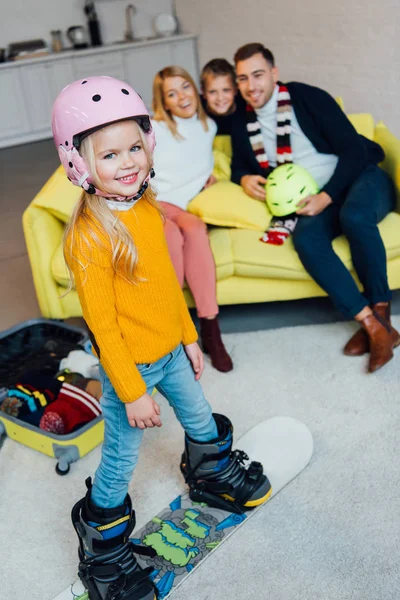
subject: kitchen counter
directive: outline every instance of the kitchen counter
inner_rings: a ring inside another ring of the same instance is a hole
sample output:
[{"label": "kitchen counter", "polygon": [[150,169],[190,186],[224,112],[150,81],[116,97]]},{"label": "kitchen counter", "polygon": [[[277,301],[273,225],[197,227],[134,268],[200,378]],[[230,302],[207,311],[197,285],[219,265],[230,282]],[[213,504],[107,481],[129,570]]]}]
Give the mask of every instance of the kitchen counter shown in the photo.
[{"label": "kitchen counter", "polygon": [[118,42],[97,47],[77,50],[70,49],[44,56],[23,59],[0,64],[0,113],[2,117],[0,121],[0,148],[45,139],[51,137],[51,112],[53,103],[59,92],[72,81],[93,76],[108,75],[127,82],[138,91],[150,111],[152,100],[152,85],[155,74],[161,69],[169,65],[179,65],[188,71],[198,84],[199,78],[196,35],[186,34],[129,42]]},{"label": "kitchen counter", "polygon": [[147,46],[153,46],[161,44],[169,44],[172,42],[176,42],[195,39],[197,36],[190,34],[178,34],[180,35],[162,36],[157,36],[140,40],[135,40],[131,42],[127,42],[123,40],[110,43],[95,47],[89,47],[85,49],[80,49],[68,48],[56,53],[51,52],[46,56],[40,56],[33,58],[20,59],[15,61],[11,60],[0,64],[0,69],[4,69],[11,68],[23,65],[45,63],[55,61],[62,59],[80,56],[88,56],[125,50],[139,48],[143,48]]}]

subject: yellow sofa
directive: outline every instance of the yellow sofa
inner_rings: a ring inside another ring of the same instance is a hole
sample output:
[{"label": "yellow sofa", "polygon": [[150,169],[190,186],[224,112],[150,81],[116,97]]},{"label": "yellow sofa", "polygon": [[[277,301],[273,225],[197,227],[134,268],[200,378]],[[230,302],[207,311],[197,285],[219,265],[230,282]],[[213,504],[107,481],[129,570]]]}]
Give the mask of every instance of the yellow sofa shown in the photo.
[{"label": "yellow sofa", "polygon": [[[224,180],[229,163],[216,161],[223,167],[217,174],[222,181],[199,195],[191,204],[189,209],[203,218],[210,226],[209,237],[216,264],[218,301],[220,305],[295,299],[325,295],[324,291],[313,281],[303,268],[294,249],[290,238],[281,248],[259,242],[260,232],[267,227],[271,217],[263,204],[246,197],[240,187]],[[64,227],[72,209],[80,194],[80,190],[69,182],[60,166],[25,210],[23,217],[23,228],[36,291],[41,311],[44,317],[59,319],[81,316],[81,309],[76,291],[72,291],[63,297],[69,282],[62,252],[62,238]],[[377,142],[385,149],[386,157],[382,166],[394,180],[397,191],[397,211],[388,215],[379,226],[387,250],[389,283],[392,289],[400,288],[400,142],[383,123],[375,124],[370,114],[349,115],[357,130]],[[348,244],[344,236],[334,240],[334,248],[351,272],[353,272]],[[185,288],[185,293],[189,306],[194,306],[190,292]]]}]

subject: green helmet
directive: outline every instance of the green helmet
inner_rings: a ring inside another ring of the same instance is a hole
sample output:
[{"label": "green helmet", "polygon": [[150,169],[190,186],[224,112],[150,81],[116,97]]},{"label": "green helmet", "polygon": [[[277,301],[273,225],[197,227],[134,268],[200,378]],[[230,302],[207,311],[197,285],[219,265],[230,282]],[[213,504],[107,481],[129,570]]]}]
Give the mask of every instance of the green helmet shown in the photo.
[{"label": "green helmet", "polygon": [[316,194],[319,190],[316,182],[309,172],[299,165],[288,163],[275,168],[267,178],[266,188],[266,201],[269,209],[272,215],[278,217],[282,217],[292,213],[298,209],[297,205],[300,200],[310,195]]}]

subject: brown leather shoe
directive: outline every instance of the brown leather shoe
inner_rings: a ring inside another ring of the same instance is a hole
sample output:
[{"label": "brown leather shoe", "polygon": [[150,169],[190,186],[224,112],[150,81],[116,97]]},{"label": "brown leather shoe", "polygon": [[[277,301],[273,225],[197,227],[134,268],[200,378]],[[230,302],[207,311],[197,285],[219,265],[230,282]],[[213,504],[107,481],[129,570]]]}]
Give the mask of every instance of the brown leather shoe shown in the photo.
[{"label": "brown leather shoe", "polygon": [[[344,347],[344,354],[348,356],[361,356],[369,352],[369,338],[365,331],[361,328],[353,335]],[[390,302],[386,303],[379,303],[372,305],[372,310],[375,312],[391,326],[391,318]]]},{"label": "brown leather shoe", "polygon": [[393,348],[400,344],[400,336],[398,332],[382,318],[378,313],[374,313],[364,318],[360,323],[367,335],[369,340],[370,356],[368,367],[368,372],[374,372],[383,366],[393,358]]},{"label": "brown leather shoe", "polygon": [[202,346],[205,353],[210,355],[211,362],[214,368],[221,372],[230,372],[233,368],[233,364],[231,359],[224,346],[221,336],[218,320],[217,318],[211,319],[207,319],[201,318],[200,321]]},{"label": "brown leather shoe", "polygon": [[345,355],[350,356],[361,356],[369,352],[369,340],[367,335],[365,331],[361,328],[352,336],[345,346],[343,351]]}]

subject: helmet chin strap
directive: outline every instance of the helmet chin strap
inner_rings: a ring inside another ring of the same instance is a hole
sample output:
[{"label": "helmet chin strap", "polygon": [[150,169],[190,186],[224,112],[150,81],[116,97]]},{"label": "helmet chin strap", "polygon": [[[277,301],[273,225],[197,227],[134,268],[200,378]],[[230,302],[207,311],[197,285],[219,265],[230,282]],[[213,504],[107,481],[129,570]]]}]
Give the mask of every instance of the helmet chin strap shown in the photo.
[{"label": "helmet chin strap", "polygon": [[145,181],[142,185],[138,192],[133,196],[132,197],[128,197],[127,196],[126,201],[136,201],[140,199],[143,195],[148,187],[149,183],[148,181]]},{"label": "helmet chin strap", "polygon": [[85,191],[89,194],[95,194],[105,198],[109,200],[122,201],[126,201],[139,200],[143,195],[147,189],[149,185],[149,180],[155,176],[155,172],[153,168],[151,168],[149,174],[144,181],[141,187],[135,195],[131,196],[119,196],[110,194],[106,194],[100,190],[97,189],[92,183],[88,184],[88,189]]}]

